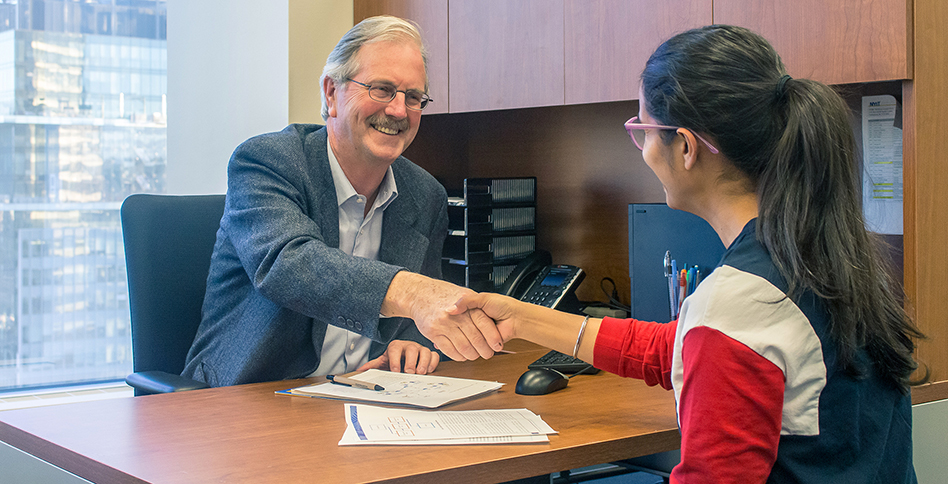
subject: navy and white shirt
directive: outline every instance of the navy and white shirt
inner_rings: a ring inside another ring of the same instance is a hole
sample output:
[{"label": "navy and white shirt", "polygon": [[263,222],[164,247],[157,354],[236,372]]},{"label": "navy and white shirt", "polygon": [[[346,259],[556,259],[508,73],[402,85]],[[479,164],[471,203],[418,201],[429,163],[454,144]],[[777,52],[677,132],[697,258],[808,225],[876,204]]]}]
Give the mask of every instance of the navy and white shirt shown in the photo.
[{"label": "navy and white shirt", "polygon": [[597,338],[594,362],[599,369],[639,378],[675,391],[682,438],[682,461],[672,472],[672,482],[821,482],[916,483],[912,461],[910,396],[875,375],[864,351],[857,354],[870,375],[858,380],[844,373],[836,366],[836,348],[828,334],[828,314],[823,300],[806,291],[794,300],[786,296],[787,286],[755,234],[755,220],[750,221],[726,251],[719,266],[685,299],[678,321],[667,324],[606,318]]}]

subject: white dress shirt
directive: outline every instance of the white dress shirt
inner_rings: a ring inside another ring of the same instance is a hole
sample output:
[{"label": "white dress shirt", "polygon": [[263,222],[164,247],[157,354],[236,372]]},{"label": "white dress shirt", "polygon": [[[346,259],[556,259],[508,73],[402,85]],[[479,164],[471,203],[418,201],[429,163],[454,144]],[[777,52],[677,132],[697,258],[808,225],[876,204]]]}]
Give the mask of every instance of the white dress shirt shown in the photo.
[{"label": "white dress shirt", "polygon": [[[397,190],[391,166],[389,167],[378,189],[378,194],[374,203],[367,213],[364,208],[368,198],[357,193],[343,171],[327,139],[327,151],[337,197],[339,220],[339,249],[349,255],[373,260],[377,260],[381,242],[383,211],[397,196]],[[317,370],[309,376],[320,376],[350,372],[355,370],[368,361],[368,357],[371,339],[337,326],[329,325],[326,334],[320,354],[320,361]]]}]

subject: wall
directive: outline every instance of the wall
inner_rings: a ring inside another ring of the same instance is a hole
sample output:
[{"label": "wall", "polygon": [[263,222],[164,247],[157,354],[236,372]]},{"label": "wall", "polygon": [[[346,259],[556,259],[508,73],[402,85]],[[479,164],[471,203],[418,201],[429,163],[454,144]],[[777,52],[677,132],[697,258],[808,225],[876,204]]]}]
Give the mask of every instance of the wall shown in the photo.
[{"label": "wall", "polygon": [[289,0],[290,17],[289,24],[289,123],[311,123],[324,124],[320,115],[321,103],[319,79],[327,57],[338,41],[353,25],[353,0]]},{"label": "wall", "polygon": [[253,0],[168,0],[168,103],[167,180],[169,193],[182,194],[223,193],[226,188],[226,164],[235,147],[245,139],[256,134],[282,129],[287,123],[289,99],[288,87],[288,6],[286,2],[261,2]]},{"label": "wall", "polygon": [[290,0],[283,2],[262,2],[250,0],[168,0],[168,180],[169,194],[223,193],[226,189],[226,165],[235,147],[251,136],[281,129],[291,122],[320,122],[319,77],[326,58],[339,39],[352,25],[352,0]]},{"label": "wall", "polygon": [[948,399],[913,406],[913,457],[919,484],[943,482],[948,472],[948,431]]}]

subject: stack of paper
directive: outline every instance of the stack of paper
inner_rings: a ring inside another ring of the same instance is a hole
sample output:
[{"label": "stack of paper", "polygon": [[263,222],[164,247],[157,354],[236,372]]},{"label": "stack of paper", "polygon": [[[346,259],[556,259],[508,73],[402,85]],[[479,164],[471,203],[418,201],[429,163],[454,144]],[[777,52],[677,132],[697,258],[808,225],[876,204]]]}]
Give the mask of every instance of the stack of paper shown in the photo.
[{"label": "stack of paper", "polygon": [[547,435],[557,433],[538,416],[527,409],[504,410],[448,411],[431,411],[387,408],[354,404],[345,404],[345,413],[347,428],[338,445],[440,445],[549,442]]},{"label": "stack of paper", "polygon": [[436,408],[446,404],[484,394],[498,389],[504,385],[498,382],[494,382],[428,375],[397,373],[374,369],[371,369],[350,378],[379,385],[385,390],[378,391],[333,384],[328,382],[310,385],[276,392],[281,394],[354,400],[414,406],[426,408]]}]

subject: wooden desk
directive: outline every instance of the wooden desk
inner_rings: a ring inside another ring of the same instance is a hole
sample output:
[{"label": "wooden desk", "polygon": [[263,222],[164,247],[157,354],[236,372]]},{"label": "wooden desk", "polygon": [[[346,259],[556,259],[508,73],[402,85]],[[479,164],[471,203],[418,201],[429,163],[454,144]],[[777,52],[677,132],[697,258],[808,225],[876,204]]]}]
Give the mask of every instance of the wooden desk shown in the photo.
[{"label": "wooden desk", "polygon": [[442,408],[452,410],[499,408],[529,408],[559,432],[543,444],[447,446],[337,446],[345,428],[342,402],[325,399],[275,395],[274,391],[307,384],[309,380],[295,380],[0,412],[0,440],[95,483],[134,482],[175,483],[224,482],[418,482],[483,483],[510,480],[675,449],[680,445],[672,393],[637,381],[604,373],[574,377],[566,389],[546,396],[515,395],[514,384],[527,365],[547,350],[522,342],[510,342],[508,348],[518,348],[518,354],[499,354],[490,360],[460,363],[444,361],[437,374],[506,382],[499,392]]}]

